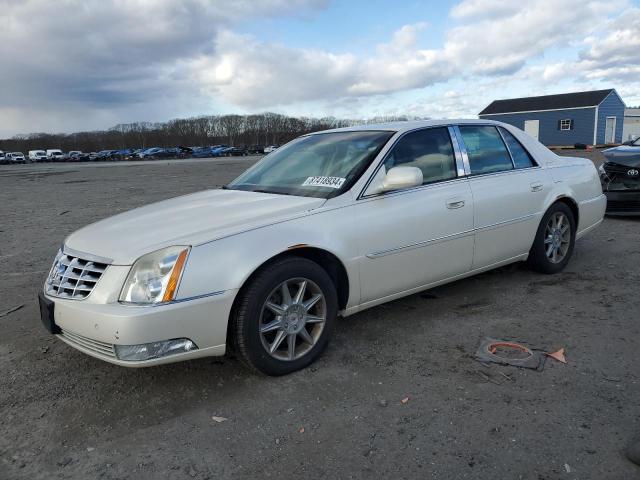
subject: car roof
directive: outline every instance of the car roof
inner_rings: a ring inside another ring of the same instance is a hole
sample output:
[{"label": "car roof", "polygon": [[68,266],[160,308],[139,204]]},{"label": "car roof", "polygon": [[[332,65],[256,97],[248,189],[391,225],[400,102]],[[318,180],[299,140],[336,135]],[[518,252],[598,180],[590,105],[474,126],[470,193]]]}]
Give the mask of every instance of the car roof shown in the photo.
[{"label": "car roof", "polygon": [[313,132],[312,135],[330,132],[365,131],[375,130],[400,132],[404,132],[421,128],[428,127],[453,125],[474,124],[491,124],[500,125],[503,123],[497,121],[481,119],[436,119],[432,120],[425,120],[403,121],[384,123],[358,125],[347,127],[325,130],[317,132]]}]

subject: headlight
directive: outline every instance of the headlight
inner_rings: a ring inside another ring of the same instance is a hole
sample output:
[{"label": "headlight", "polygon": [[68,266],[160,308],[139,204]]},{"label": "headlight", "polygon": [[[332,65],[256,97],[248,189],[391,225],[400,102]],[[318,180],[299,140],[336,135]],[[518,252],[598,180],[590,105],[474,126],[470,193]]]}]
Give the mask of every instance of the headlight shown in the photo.
[{"label": "headlight", "polygon": [[170,302],[174,299],[190,248],[183,246],[173,246],[146,255],[138,259],[131,268],[120,295],[120,302],[135,304],[154,304]]},{"label": "headlight", "polygon": [[606,170],[605,172],[604,166],[602,163],[598,168],[599,173],[605,175],[606,175]]}]

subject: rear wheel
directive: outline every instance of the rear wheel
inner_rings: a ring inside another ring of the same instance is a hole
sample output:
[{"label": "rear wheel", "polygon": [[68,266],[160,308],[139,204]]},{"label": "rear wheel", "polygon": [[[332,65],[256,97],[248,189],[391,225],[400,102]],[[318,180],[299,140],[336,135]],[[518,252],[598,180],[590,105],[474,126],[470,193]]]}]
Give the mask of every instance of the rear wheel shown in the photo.
[{"label": "rear wheel", "polygon": [[248,365],[267,375],[284,375],[303,368],[315,361],[327,346],[337,312],[337,294],[329,275],[318,265],[310,260],[299,258],[285,258],[270,265],[257,274],[241,292],[233,315],[231,328],[233,348],[236,354]]},{"label": "rear wheel", "polygon": [[530,251],[527,263],[533,269],[542,273],[552,274],[560,272],[567,264],[572,254],[575,242],[576,222],[572,211],[565,203],[559,202],[552,205],[545,214],[539,226],[534,243]]}]

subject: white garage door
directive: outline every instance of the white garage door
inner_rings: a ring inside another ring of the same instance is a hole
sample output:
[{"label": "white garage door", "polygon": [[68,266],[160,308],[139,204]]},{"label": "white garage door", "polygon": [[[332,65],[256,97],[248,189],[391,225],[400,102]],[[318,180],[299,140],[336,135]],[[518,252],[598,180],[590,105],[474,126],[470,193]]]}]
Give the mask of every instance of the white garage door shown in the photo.
[{"label": "white garage door", "polygon": [[531,136],[537,140],[539,137],[539,120],[525,120],[524,125],[524,131]]}]

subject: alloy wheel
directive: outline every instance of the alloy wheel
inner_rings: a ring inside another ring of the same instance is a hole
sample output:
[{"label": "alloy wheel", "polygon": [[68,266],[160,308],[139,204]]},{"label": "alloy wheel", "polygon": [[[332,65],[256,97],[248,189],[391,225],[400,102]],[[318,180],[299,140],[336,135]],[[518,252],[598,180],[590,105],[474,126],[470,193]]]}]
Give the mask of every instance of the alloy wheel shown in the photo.
[{"label": "alloy wheel", "polygon": [[571,226],[569,220],[565,214],[561,212],[555,212],[550,217],[545,230],[544,245],[546,257],[551,263],[559,263],[563,261],[566,256],[570,246],[571,236]]},{"label": "alloy wheel", "polygon": [[280,283],[268,296],[263,305],[259,325],[259,329],[262,345],[270,356],[281,361],[290,361],[299,359],[309,352],[319,340],[325,325],[327,310],[326,300],[322,291],[317,284],[307,278],[293,278]]}]

